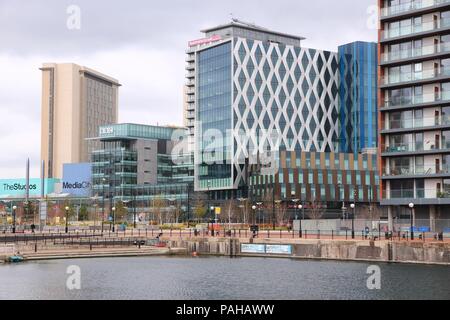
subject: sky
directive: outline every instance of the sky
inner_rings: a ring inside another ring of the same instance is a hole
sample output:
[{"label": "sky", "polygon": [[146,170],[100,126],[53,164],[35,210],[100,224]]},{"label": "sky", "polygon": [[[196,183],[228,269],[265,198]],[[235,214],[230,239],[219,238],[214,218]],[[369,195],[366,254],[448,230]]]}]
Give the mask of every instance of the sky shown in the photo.
[{"label": "sky", "polygon": [[38,0],[32,1],[0,0],[0,178],[24,178],[26,158],[31,158],[31,177],[39,177],[40,145],[41,73],[39,67],[46,62],[72,62],[91,68],[118,79],[122,85],[119,91],[119,122],[128,122],[159,125],[182,125],[183,87],[185,80],[185,52],[188,41],[203,38],[200,30],[229,22],[232,17],[277,31],[307,37],[301,44],[305,47],[335,51],[339,45],[355,41],[377,41],[375,0],[225,0],[166,0],[162,1],[136,0],[121,1],[113,0]]}]

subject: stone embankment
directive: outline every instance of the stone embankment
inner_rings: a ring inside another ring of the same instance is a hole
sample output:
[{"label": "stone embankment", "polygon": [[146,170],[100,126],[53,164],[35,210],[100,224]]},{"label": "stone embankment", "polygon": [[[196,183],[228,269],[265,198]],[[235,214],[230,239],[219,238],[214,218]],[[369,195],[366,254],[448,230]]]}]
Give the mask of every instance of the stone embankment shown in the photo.
[{"label": "stone embankment", "polygon": [[[214,238],[197,238],[185,239],[173,237],[165,239],[170,247],[185,248],[188,253],[194,253],[202,255],[247,256],[280,257],[306,259],[324,259],[354,261],[363,261],[409,263],[439,264],[450,265],[450,243],[446,242],[398,241],[345,240],[291,239],[272,239]],[[263,250],[267,244],[272,250]]]}]

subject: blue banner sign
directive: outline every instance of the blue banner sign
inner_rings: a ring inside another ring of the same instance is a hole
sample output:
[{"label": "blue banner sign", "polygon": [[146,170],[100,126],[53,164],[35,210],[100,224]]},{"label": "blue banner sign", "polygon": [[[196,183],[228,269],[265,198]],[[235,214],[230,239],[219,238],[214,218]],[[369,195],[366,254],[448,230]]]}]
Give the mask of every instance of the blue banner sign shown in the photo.
[{"label": "blue banner sign", "polygon": [[[25,197],[26,191],[26,179],[0,179],[0,198],[13,197]],[[29,180],[29,193],[30,197],[41,197],[41,179],[37,178],[33,178]],[[44,195],[54,192],[55,184],[60,180],[54,179],[44,179]]]},{"label": "blue banner sign", "polygon": [[241,244],[241,253],[256,253],[258,254],[265,253],[265,245],[263,244]]},{"label": "blue banner sign", "polygon": [[91,173],[92,171],[90,163],[78,163],[76,164],[64,164],[63,169],[62,192],[78,197],[86,197],[90,196],[91,192]]},{"label": "blue banner sign", "polygon": [[271,254],[285,254],[289,255],[292,254],[292,245],[275,245],[267,244],[266,247],[266,253]]},{"label": "blue banner sign", "polygon": [[241,244],[241,253],[245,253],[266,254],[278,254],[291,255],[292,253],[292,245],[286,245],[264,244]]}]

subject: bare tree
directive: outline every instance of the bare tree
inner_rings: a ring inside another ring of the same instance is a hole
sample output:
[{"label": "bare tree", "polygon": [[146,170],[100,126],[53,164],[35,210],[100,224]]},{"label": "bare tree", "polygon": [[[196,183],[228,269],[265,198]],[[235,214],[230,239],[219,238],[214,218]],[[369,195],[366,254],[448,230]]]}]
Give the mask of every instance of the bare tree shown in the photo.
[{"label": "bare tree", "polygon": [[316,201],[312,201],[314,202],[311,202],[310,211],[309,209],[308,216],[309,218],[315,220],[321,219],[323,217],[325,210],[322,206],[320,202]]},{"label": "bare tree", "polygon": [[153,208],[152,208],[156,218],[158,222],[159,220],[159,225],[162,225],[163,223],[163,212],[165,207],[166,209],[166,201],[162,195],[158,195],[153,201]]},{"label": "bare tree", "polygon": [[288,208],[281,203],[277,203],[275,209],[275,215],[276,221],[279,226],[284,225],[286,217],[287,209]]},{"label": "bare tree", "polygon": [[194,205],[194,210],[193,210],[195,218],[196,218],[198,223],[205,217],[207,210],[207,209],[203,201],[199,199],[199,200],[196,201]]}]

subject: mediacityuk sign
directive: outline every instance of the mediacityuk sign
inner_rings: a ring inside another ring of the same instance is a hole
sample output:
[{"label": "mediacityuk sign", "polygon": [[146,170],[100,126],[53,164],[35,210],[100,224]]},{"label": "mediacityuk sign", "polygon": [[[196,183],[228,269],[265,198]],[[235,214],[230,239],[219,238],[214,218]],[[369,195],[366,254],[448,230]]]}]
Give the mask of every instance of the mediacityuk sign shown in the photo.
[{"label": "mediacityuk sign", "polygon": [[214,35],[208,38],[204,38],[196,40],[191,41],[187,44],[191,47],[199,45],[201,45],[209,43],[218,41],[222,39],[220,35]]}]

